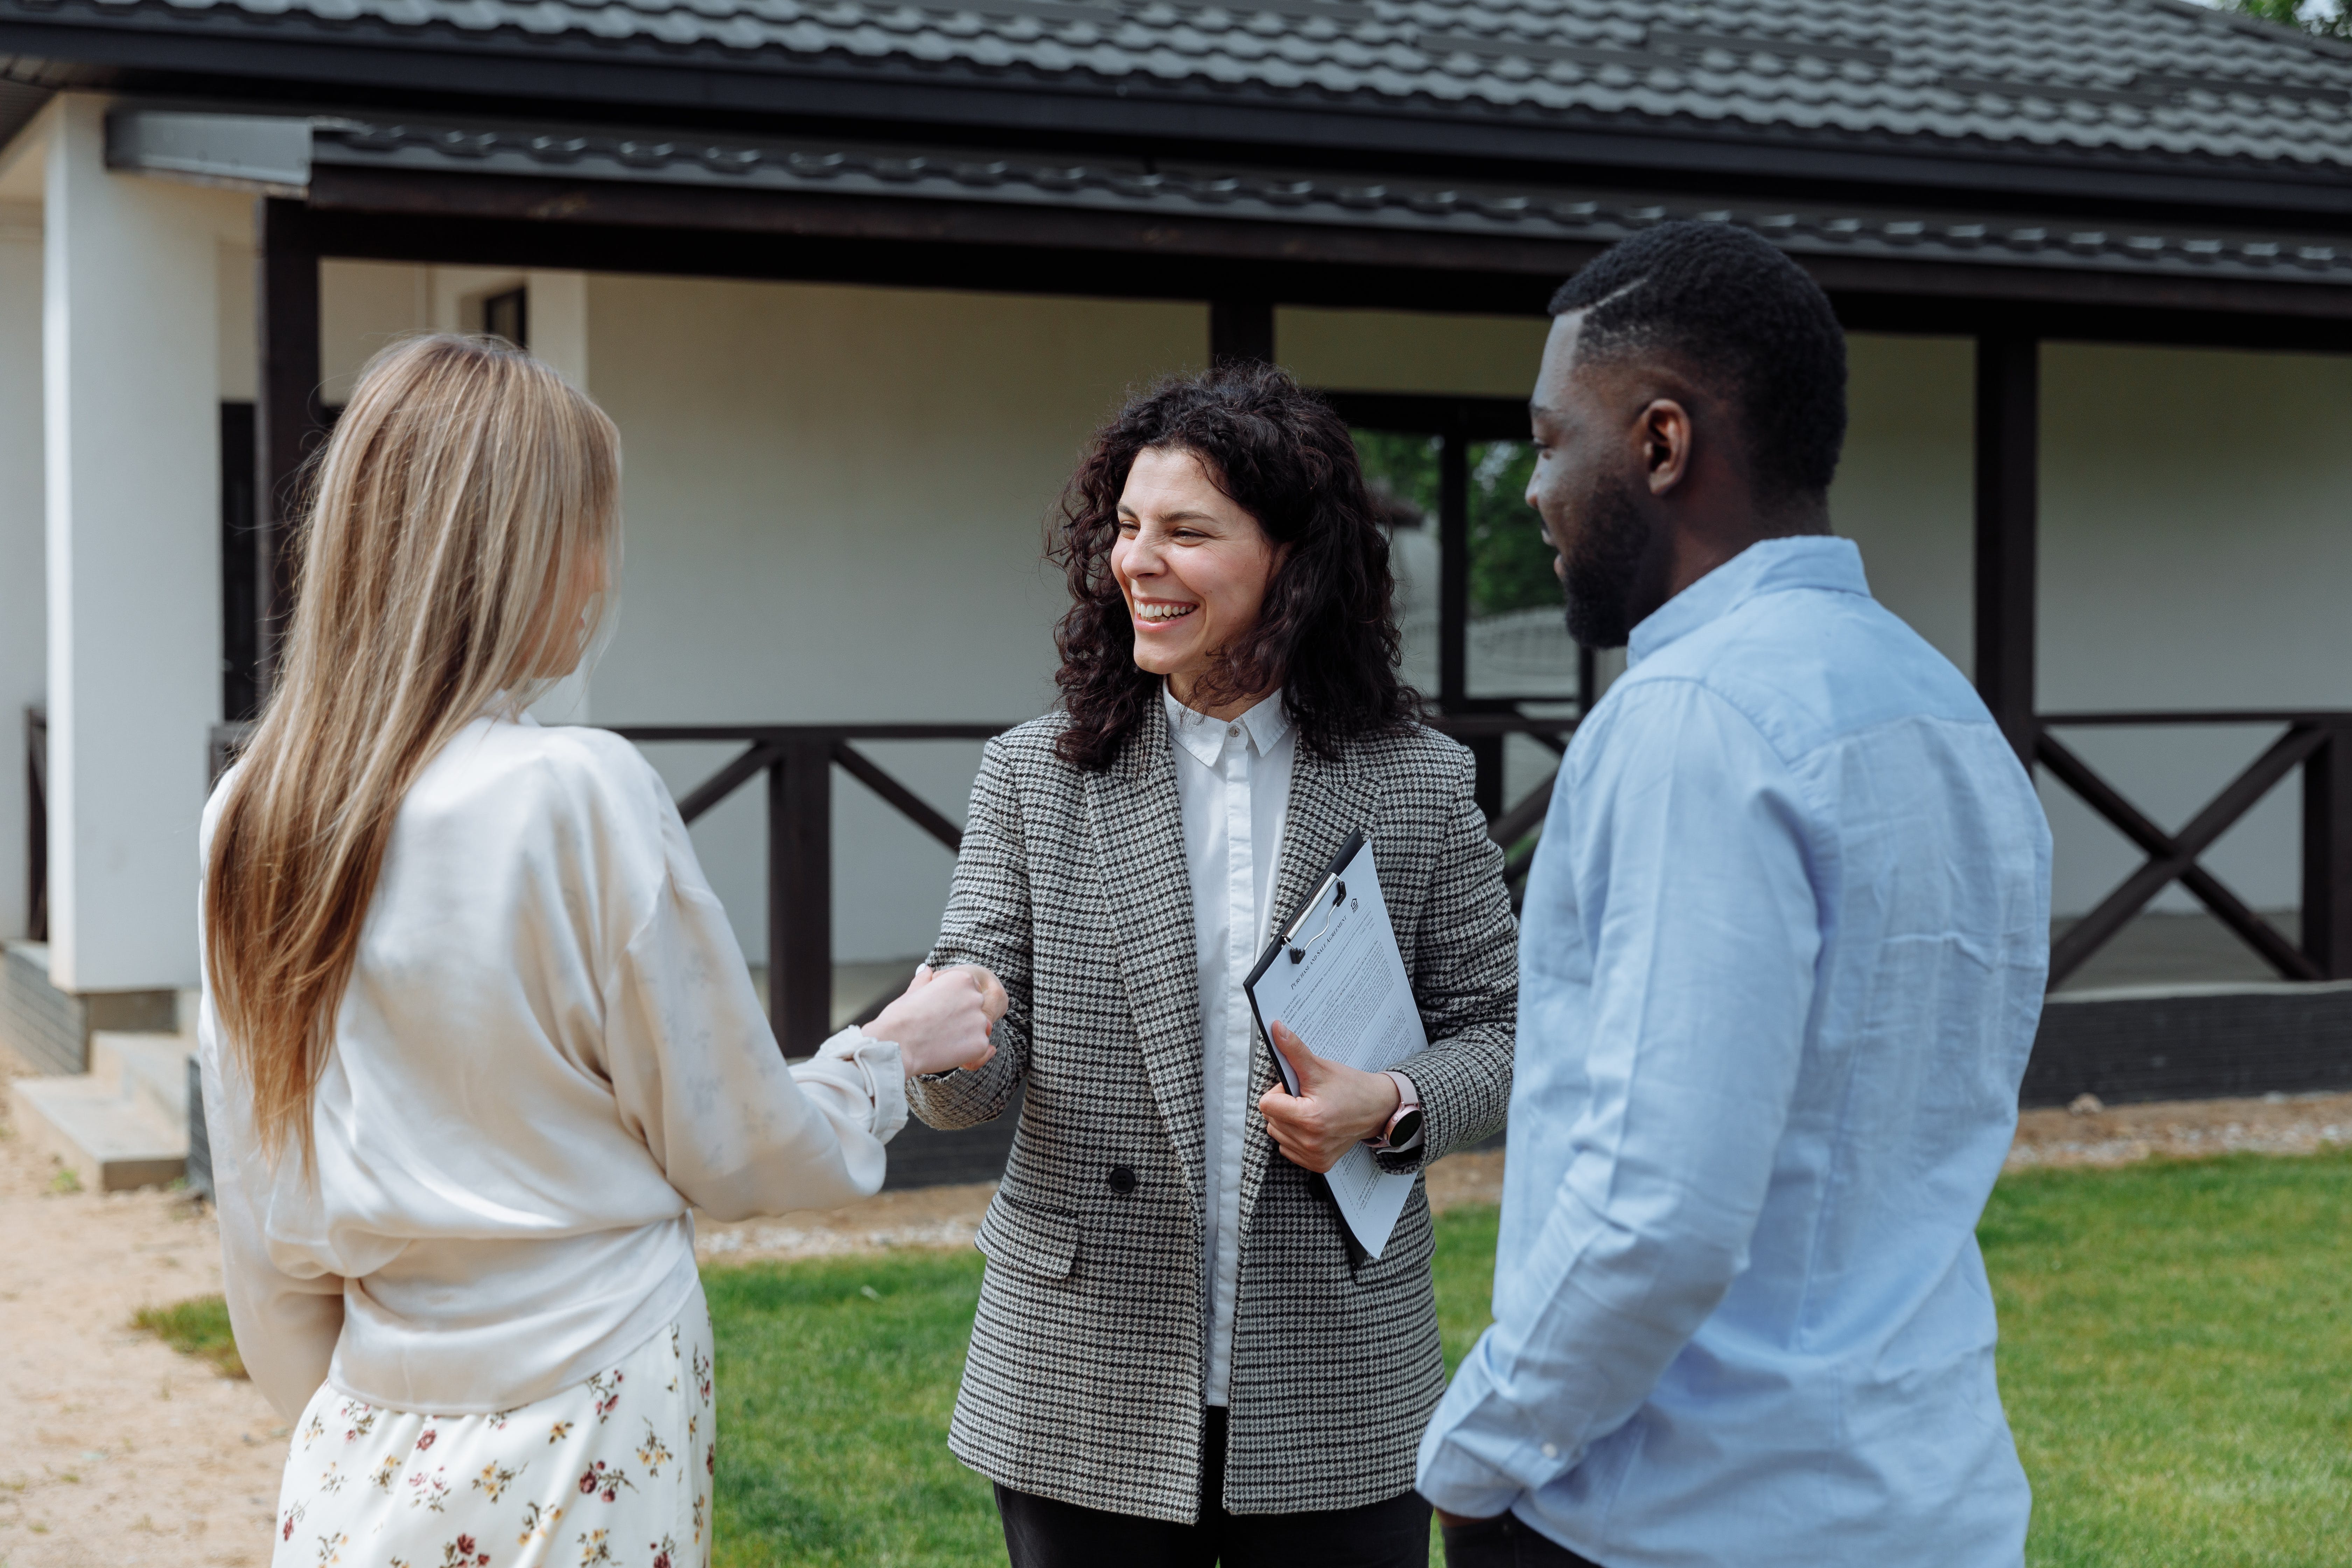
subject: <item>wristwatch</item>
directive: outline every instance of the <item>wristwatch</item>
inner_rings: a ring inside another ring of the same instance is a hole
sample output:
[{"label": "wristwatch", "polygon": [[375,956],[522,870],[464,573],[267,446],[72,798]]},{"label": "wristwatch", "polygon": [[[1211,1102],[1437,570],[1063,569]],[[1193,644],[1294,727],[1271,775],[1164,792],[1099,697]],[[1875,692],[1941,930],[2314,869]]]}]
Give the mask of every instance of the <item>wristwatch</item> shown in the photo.
[{"label": "wristwatch", "polygon": [[1382,1131],[1363,1141],[1376,1152],[1396,1152],[1407,1149],[1418,1142],[1423,1128],[1424,1117],[1419,1094],[1411,1080],[1402,1073],[1391,1070],[1385,1074],[1398,1086],[1400,1103]]}]

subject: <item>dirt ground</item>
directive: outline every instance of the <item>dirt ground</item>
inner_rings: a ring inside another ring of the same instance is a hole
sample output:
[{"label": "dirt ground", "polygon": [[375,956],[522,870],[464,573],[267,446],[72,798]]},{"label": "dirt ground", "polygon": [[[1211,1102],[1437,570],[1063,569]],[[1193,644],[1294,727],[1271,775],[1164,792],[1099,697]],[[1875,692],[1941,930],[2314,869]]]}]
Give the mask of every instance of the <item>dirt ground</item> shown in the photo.
[{"label": "dirt ground", "polygon": [[287,1428],[250,1383],[226,1379],[130,1326],[135,1310],[220,1291],[218,1232],[208,1211],[179,1195],[152,1191],[116,1194],[50,1193],[53,1172],[0,1121],[0,1342],[9,1352],[0,1362],[0,1568],[172,1568],[267,1563]]},{"label": "dirt ground", "polygon": [[2194,1158],[2227,1152],[2307,1153],[2352,1142],[2352,1094],[2272,1095],[2260,1098],[2103,1107],[2086,1095],[2071,1109],[2024,1111],[2007,1166],[2009,1170],[2053,1165],[2113,1165],[2152,1157]]},{"label": "dirt ground", "polygon": [[[135,1568],[266,1563],[286,1428],[250,1384],[223,1378],[128,1326],[135,1309],[219,1291],[218,1231],[207,1208],[162,1191],[110,1195],[51,1192],[52,1174],[0,1121],[0,1339],[12,1352],[0,1368],[0,1568]],[[2240,1150],[2296,1153],[2352,1142],[2352,1094],[2027,1112],[2009,1167],[2117,1163],[2155,1156],[2192,1156]],[[810,1258],[890,1248],[967,1247],[993,1187],[981,1184],[888,1194],[838,1214],[699,1226],[698,1250],[706,1261]],[[1502,1165],[1499,1152],[1453,1156],[1430,1173],[1435,1207],[1499,1200]]]}]

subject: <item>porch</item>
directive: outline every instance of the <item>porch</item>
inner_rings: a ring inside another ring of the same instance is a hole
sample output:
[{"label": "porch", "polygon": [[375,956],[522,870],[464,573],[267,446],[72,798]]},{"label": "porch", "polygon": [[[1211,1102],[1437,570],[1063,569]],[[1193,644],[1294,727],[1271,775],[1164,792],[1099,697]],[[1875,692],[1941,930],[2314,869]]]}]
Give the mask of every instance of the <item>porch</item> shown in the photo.
[{"label": "porch", "polygon": [[[1481,802],[1523,870],[1560,744],[1608,679],[1609,661],[1575,658],[1549,616],[1490,594],[1488,468],[1507,468],[1549,289],[1604,243],[1664,216],[1722,216],[1769,233],[1822,278],[1854,335],[1856,433],[1832,513],[1863,544],[1881,595],[1967,669],[2043,783],[2062,843],[2057,985],[2027,1092],[2032,1103],[2340,1086],[2352,1078],[2352,955],[2340,661],[2293,565],[2302,535],[2249,531],[2264,581],[2231,606],[2263,622],[2189,656],[2098,616],[2182,613],[2214,564],[2210,495],[2150,503],[2174,559],[2130,593],[2084,565],[2125,462],[2161,468],[2163,441],[2095,427],[2142,375],[2212,422],[2197,381],[2291,384],[2322,400],[2352,384],[2352,253],[2185,221],[2090,231],[1883,201],[1727,206],[1718,195],[1266,176],[1242,165],[1161,173],[1117,158],[1077,165],[963,149],[614,130],[593,124],[208,113],[66,94],[39,126],[51,278],[80,268],[57,309],[116,345],[173,336],[202,291],[126,267],[126,247],[235,269],[224,185],[249,194],[255,310],[199,365],[128,354],[70,358],[51,392],[69,551],[134,566],[141,582],[224,580],[214,616],[66,579],[67,659],[51,670],[58,816],[37,836],[58,885],[52,980],[77,996],[190,978],[181,865],[207,730],[262,689],[287,592],[279,524],[291,478],[377,326],[503,323],[613,406],[631,444],[633,545],[631,637],[569,711],[639,739],[695,816],[704,858],[764,972],[780,1040],[799,1049],[860,1006],[848,978],[910,959],[937,908],[978,738],[1042,705],[1055,589],[1027,567],[1054,468],[1121,384],[1215,353],[1276,358],[1335,396],[1398,499],[1416,677],[1481,763]],[[782,476],[839,512],[755,540],[695,521]],[[129,474],[74,410],[113,406],[131,384],[177,457]],[[2352,492],[2352,471],[2314,452],[2273,510],[2299,520]],[[221,517],[217,553],[188,550],[188,471],[218,471]],[[946,590],[899,571],[887,531],[910,497]],[[892,639],[873,628],[957,617],[957,592],[988,596],[992,613],[964,638]],[[743,342],[803,356],[780,399],[747,368]],[[917,440],[955,472],[924,491],[891,469]],[[983,478],[988,531],[953,532],[959,481]],[[1517,617],[1554,640],[1517,663],[1501,650]],[[417,310],[355,329],[366,290]],[[1045,345],[1055,374],[1020,382],[1003,364]],[[140,840],[118,885],[99,849],[128,834]],[[792,464],[754,471],[743,452],[785,444]],[[862,429],[824,405],[846,399],[870,413]],[[2044,592],[2053,536],[2062,597]],[[940,374],[891,366],[933,353]],[[2323,552],[2309,576],[2352,568]]]}]

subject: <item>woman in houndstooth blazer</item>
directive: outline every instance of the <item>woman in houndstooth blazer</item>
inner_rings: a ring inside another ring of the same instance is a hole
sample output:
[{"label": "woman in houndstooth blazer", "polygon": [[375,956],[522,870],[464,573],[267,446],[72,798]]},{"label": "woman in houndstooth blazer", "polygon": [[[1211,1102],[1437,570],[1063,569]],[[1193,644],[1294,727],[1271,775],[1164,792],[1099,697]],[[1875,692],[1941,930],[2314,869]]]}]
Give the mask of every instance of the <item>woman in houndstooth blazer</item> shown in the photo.
[{"label": "woman in houndstooth blazer", "polygon": [[[965,1127],[1020,1108],[1008,1170],[977,1238],[988,1262],[950,1447],[994,1482],[1015,1568],[1085,1563],[1425,1563],[1429,1510],[1412,1491],[1416,1442],[1444,1386],[1431,1275],[1433,1232],[1420,1184],[1378,1260],[1352,1248],[1318,1173],[1362,1138],[1389,1169],[1412,1172],[1496,1128],[1507,1105],[1515,1008],[1515,927],[1465,750],[1411,721],[1416,699],[1398,682],[1387,547],[1344,424],[1278,371],[1250,365],[1164,384],[1134,401],[1099,434],[1066,497],[1057,545],[1075,600],[1058,632],[1064,709],[992,742],[978,778],[934,965],[983,964],[1002,978],[1009,1002],[992,1063],[908,1086],[913,1110],[935,1128]],[[1390,1074],[1355,1072],[1276,1031],[1304,1076],[1298,1098],[1286,1093],[1240,992],[1252,959],[1353,829],[1366,831],[1431,1044]]]}]

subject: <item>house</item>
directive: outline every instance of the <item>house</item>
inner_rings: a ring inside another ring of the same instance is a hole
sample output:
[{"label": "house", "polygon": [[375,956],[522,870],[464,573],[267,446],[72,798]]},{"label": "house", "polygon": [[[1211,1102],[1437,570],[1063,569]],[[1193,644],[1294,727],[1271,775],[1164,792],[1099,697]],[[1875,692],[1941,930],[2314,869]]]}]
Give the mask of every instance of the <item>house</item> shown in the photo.
[{"label": "house", "polygon": [[1958,0],[1928,10],[1678,0],[0,0],[0,700],[25,717],[27,763],[0,771],[0,933],[47,936],[0,967],[0,1027],[60,1071],[80,1068],[91,1030],[169,1016],[195,975],[193,834],[224,724],[250,712],[285,600],[286,486],[372,351],[419,327],[492,329],[526,342],[607,406],[626,440],[628,554],[618,637],[564,715],[633,729],[699,816],[697,840],[751,953],[772,953],[787,1040],[824,1023],[835,978],[873,989],[927,942],[980,733],[1047,705],[1060,586],[1039,559],[1040,525],[1087,431],[1129,387],[1221,354],[1272,357],[1336,397],[1396,499],[1414,670],[1479,757],[1500,837],[1531,833],[1560,735],[1611,670],[1576,658],[1528,589],[1510,480],[1549,292],[1603,244],[1674,216],[1748,225],[1814,271],[1852,331],[1853,428],[1832,508],[1886,602],[1968,671],[2042,781],[2057,834],[2061,977],[2030,1095],[2314,1088],[2352,1079],[2352,50],[2176,0]]}]

